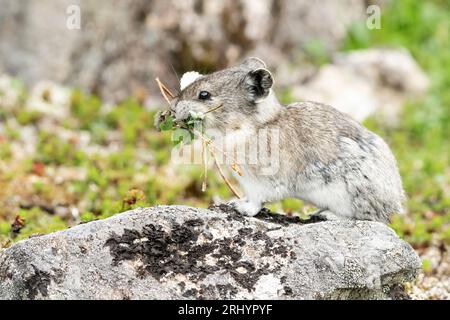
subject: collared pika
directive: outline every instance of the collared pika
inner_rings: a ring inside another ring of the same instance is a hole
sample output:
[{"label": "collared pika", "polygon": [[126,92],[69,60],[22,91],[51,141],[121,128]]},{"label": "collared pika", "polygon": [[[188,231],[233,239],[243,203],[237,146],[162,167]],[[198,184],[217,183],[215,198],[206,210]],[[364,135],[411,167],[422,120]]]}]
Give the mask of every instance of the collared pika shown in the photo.
[{"label": "collared pika", "polygon": [[[273,79],[264,62],[256,58],[248,58],[242,64],[207,75],[198,75],[188,83],[183,83],[181,92],[171,101],[171,108],[177,119],[185,119],[191,114],[205,113],[219,105],[214,111],[208,113],[204,123],[206,129],[213,129],[224,134],[223,145],[224,141],[237,145],[243,141],[255,141],[260,130],[276,133],[277,144],[270,144],[267,160],[275,150],[279,154],[275,171],[270,174],[261,172],[262,163],[240,163],[242,175],[235,175],[245,193],[245,198],[228,202],[239,212],[251,216],[256,215],[265,203],[281,200],[285,198],[297,198],[310,203],[320,209],[316,214],[329,219],[342,218],[378,221],[388,223],[392,214],[403,212],[404,193],[396,161],[388,146],[380,137],[365,128],[348,116],[330,106],[314,102],[300,102],[282,106],[272,89]],[[270,140],[272,135],[268,134],[265,139]]]}]

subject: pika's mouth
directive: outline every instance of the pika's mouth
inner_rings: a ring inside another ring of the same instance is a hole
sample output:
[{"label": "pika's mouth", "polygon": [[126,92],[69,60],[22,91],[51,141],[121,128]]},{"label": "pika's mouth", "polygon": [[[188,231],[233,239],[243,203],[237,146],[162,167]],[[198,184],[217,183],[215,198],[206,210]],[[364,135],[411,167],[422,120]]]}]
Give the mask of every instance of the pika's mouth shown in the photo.
[{"label": "pika's mouth", "polygon": [[174,119],[175,117],[175,122],[179,123],[184,121],[188,119],[189,117],[189,112],[179,112],[173,111]]},{"label": "pika's mouth", "polygon": [[[198,119],[202,120],[212,116],[214,112],[218,110],[223,107],[223,103],[220,102],[205,111],[201,110],[197,107],[191,107],[187,105],[182,102],[180,102],[175,106],[171,108],[171,112],[172,111],[176,121],[184,121],[190,118]],[[204,109],[203,107],[200,109]]]}]

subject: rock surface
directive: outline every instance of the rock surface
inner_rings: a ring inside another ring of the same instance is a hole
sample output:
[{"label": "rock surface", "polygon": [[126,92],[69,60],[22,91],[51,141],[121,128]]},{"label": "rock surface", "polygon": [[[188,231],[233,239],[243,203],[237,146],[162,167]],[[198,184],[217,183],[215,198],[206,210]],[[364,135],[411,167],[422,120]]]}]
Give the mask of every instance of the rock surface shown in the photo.
[{"label": "rock surface", "polygon": [[152,208],[137,209],[120,214],[108,219],[79,225],[70,229],[22,241],[0,252],[0,299],[175,299],[179,298],[198,299],[350,299],[405,298],[402,285],[415,279],[421,267],[421,262],[414,250],[389,228],[381,223],[360,221],[330,221],[305,224],[292,218],[264,214],[258,218],[242,217],[219,208],[209,210],[178,206],[160,206]]}]

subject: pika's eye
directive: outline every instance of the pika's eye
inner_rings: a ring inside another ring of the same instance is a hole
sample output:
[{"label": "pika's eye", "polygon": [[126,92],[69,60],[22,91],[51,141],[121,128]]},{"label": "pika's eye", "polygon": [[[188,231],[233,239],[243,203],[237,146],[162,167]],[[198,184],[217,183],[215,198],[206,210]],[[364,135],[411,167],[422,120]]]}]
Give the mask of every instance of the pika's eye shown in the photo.
[{"label": "pika's eye", "polygon": [[207,100],[211,98],[211,94],[207,91],[201,91],[199,94],[198,98],[201,100]]}]

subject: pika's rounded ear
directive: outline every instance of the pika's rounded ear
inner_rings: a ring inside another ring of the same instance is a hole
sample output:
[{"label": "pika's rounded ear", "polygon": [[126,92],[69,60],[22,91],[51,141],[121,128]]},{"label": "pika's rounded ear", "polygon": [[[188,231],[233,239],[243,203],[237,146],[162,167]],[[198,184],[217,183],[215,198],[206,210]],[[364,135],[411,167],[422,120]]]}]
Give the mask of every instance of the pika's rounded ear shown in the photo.
[{"label": "pika's rounded ear", "polygon": [[248,57],[250,58],[246,58],[241,64],[241,66],[247,68],[245,69],[254,70],[261,68],[265,68],[267,67],[264,61],[256,57]]},{"label": "pika's rounded ear", "polygon": [[255,103],[259,102],[268,96],[272,87],[274,82],[272,75],[268,70],[263,68],[260,68],[255,70],[248,72],[244,80],[244,86],[248,94],[250,101],[255,102]]}]

